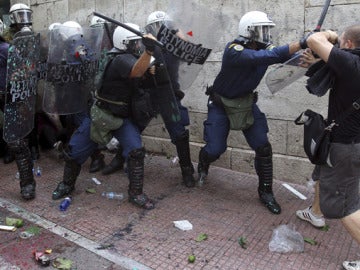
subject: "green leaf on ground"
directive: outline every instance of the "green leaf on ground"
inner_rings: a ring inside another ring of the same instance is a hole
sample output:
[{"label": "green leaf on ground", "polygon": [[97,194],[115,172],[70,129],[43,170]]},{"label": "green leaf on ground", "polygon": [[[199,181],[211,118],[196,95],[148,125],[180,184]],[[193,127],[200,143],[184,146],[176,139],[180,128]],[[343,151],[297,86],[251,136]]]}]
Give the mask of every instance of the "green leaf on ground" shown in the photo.
[{"label": "green leaf on ground", "polygon": [[304,237],[304,242],[308,243],[312,245],[317,245],[317,241],[315,241],[315,240],[310,238]]},{"label": "green leaf on ground", "polygon": [[247,247],[247,241],[245,237],[239,237],[238,242],[240,246],[244,249],[248,248]]},{"label": "green leaf on ground", "polygon": [[71,260],[64,258],[56,258],[53,262],[53,267],[57,268],[58,269],[67,270],[71,270],[72,264],[73,262]]},{"label": "green leaf on ground", "polygon": [[22,219],[14,218],[6,217],[5,224],[8,226],[15,226],[13,227],[19,228],[23,226],[24,225],[24,221]]},{"label": "green leaf on ground", "polygon": [[202,233],[198,235],[196,239],[196,242],[200,242],[206,240],[207,240],[208,236],[206,235],[208,234]]},{"label": "green leaf on ground", "polygon": [[86,191],[86,193],[95,194],[96,192],[95,188],[87,188]]},{"label": "green leaf on ground", "polygon": [[38,235],[40,232],[40,228],[36,226],[32,226],[30,227],[26,230],[27,232],[32,234],[34,235]]},{"label": "green leaf on ground", "polygon": [[328,231],[330,229],[329,225],[324,225],[326,226],[321,227],[320,230],[324,231]]},{"label": "green leaf on ground", "polygon": [[188,258],[188,262],[193,263],[194,263],[196,259],[195,255],[189,255]]}]

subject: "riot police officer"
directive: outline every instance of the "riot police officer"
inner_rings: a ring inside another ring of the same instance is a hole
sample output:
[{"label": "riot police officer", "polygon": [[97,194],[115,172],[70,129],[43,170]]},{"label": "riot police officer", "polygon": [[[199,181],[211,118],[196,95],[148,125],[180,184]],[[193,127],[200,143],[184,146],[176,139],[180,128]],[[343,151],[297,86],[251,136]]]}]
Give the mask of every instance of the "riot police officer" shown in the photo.
[{"label": "riot police officer", "polygon": [[209,94],[207,118],[204,122],[204,139],[207,143],[200,149],[198,169],[200,183],[205,180],[211,163],[218,159],[226,150],[229,130],[242,130],[248,144],[255,152],[255,169],[259,178],[258,193],[261,202],[274,214],[280,214],[281,208],[275,199],[272,191],[273,175],[272,148],[267,136],[268,130],[267,120],[264,113],[262,113],[256,103],[257,97],[254,92],[264,75],[269,65],[282,62],[290,58],[292,54],[300,49],[300,42],[295,42],[275,48],[271,43],[271,30],[275,25],[273,21],[268,18],[267,14],[259,11],[252,11],[245,14],[239,21],[239,36],[231,42],[227,43],[224,51],[221,69],[214,82],[212,87],[209,87],[207,93]]},{"label": "riot police officer", "polygon": [[[195,187],[195,180],[193,176],[194,170],[190,155],[189,136],[189,132],[185,127],[189,125],[190,122],[187,108],[180,103],[185,94],[180,90],[179,77],[179,68],[180,60],[170,53],[166,51],[162,51],[157,48],[154,53],[156,70],[155,74],[165,73],[170,83],[166,85],[162,84],[162,87],[166,87],[168,91],[172,91],[176,99],[176,105],[180,113],[180,121],[170,121],[164,118],[164,123],[172,142],[176,147],[177,153],[179,158],[179,162],[182,174],[183,182],[187,187]],[[164,24],[171,28],[172,21],[168,14],[163,11],[155,11],[148,16],[145,28],[146,32],[156,36],[163,24]],[[123,167],[122,150],[120,147],[115,156],[110,163],[104,168],[103,173],[108,174],[115,172]],[[157,96],[153,94],[151,99],[158,113],[159,111],[159,106],[164,106],[159,104]],[[179,30],[172,29],[179,37],[184,39],[184,37]],[[152,93],[158,92],[155,88]],[[159,70],[165,68],[165,72]]]},{"label": "riot police officer", "polygon": [[[169,91],[173,91],[176,98],[176,104],[180,113],[180,121],[168,121],[163,118],[165,126],[171,138],[171,142],[175,145],[179,159],[183,182],[188,187],[195,187],[195,180],[193,176],[194,170],[190,155],[189,134],[189,130],[184,128],[190,124],[188,109],[182,105],[181,101],[184,97],[185,93],[181,91],[181,87],[179,81],[179,70],[180,60],[170,53],[165,50],[161,51],[156,49],[154,56],[157,61],[164,65],[168,74],[170,82],[168,87]],[[172,27],[172,21],[168,14],[163,11],[155,11],[150,14],[147,19],[147,23],[145,28],[147,32],[156,36],[164,23],[168,27]],[[172,29],[180,38],[184,38],[179,29]]]},{"label": "riot police officer", "polygon": [[[74,190],[76,180],[81,170],[81,166],[91,154],[98,147],[98,143],[107,144],[113,135],[119,142],[123,149],[123,156],[127,162],[129,184],[128,193],[130,202],[145,209],[152,209],[154,205],[153,201],[143,192],[144,172],[144,163],[145,151],[142,145],[140,129],[134,120],[132,108],[132,97],[139,88],[139,81],[147,71],[150,64],[150,60],[155,46],[154,39],[151,35],[147,35],[142,39],[146,49],[141,51],[141,39],[142,38],[119,26],[115,30],[113,36],[114,47],[109,53],[112,55],[106,67],[102,84],[96,95],[97,100],[91,109],[91,118],[85,118],[70,140],[68,149],[65,153],[65,163],[63,181],[59,183],[51,196],[55,200],[69,194]],[[139,31],[139,26],[128,23],[127,25]]]},{"label": "riot police officer", "polygon": [[[33,172],[33,167],[32,154],[30,150],[27,137],[27,139],[19,139],[12,142],[8,143],[11,153],[14,155],[16,163],[18,168],[20,180],[21,195],[23,199],[28,200],[35,198],[36,183],[34,179]],[[32,33],[31,27],[32,25],[32,10],[25,4],[20,3],[18,4],[14,4],[10,9],[10,14],[9,16],[11,23],[10,27],[5,30],[4,36],[7,41],[10,42],[19,35]],[[38,150],[37,140],[31,146],[35,148],[34,153],[34,157],[37,158]]]}]

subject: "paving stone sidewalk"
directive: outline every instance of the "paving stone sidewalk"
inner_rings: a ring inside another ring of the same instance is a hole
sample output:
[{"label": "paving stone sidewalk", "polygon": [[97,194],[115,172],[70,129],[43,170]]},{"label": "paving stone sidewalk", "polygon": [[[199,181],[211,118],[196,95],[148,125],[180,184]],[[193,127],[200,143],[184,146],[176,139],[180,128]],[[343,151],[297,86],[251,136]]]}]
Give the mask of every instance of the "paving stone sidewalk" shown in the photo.
[{"label": "paving stone sidewalk", "polygon": [[[78,263],[76,269],[165,269],[217,269],[262,270],[342,269],[341,264],[343,260],[360,259],[359,247],[345,231],[339,221],[328,219],[329,230],[325,231],[317,229],[295,217],[295,211],[306,207],[311,203],[313,195],[312,190],[307,187],[304,178],[304,186],[289,184],[306,196],[308,200],[301,200],[282,185],[285,182],[278,178],[274,182],[274,192],[278,201],[282,207],[282,214],[272,215],[260,202],[257,195],[257,178],[253,175],[245,174],[212,166],[205,186],[189,189],[182,185],[180,169],[164,156],[147,155],[145,162],[145,192],[156,201],[156,208],[148,212],[132,205],[126,200],[120,201],[107,199],[101,196],[102,191],[127,192],[128,181],[124,171],[104,177],[101,173],[88,174],[89,162],[85,163],[77,182],[72,203],[67,211],[62,212],[58,210],[59,201],[51,200],[51,193],[62,178],[63,163],[53,152],[42,152],[40,160],[36,162],[35,167],[40,166],[43,175],[36,177],[37,185],[37,196],[35,200],[26,202],[21,199],[19,189],[19,180],[15,177],[17,169],[15,163],[5,165],[1,164],[0,207],[0,218],[9,214],[24,216],[32,221],[32,214],[38,218],[44,226],[42,242],[33,241],[29,249],[42,248],[46,245],[70,245],[74,249],[78,248],[89,253],[88,265]],[[280,225],[294,227],[302,236],[317,241],[316,245],[305,243],[303,253],[286,253],[270,252],[269,245],[273,232]],[[35,269],[36,263],[29,253],[23,254],[27,267],[4,254],[8,247],[15,248],[24,243],[7,232],[0,231],[0,263],[9,263],[24,269]],[[193,226],[193,230],[183,231],[175,227],[173,221],[188,220]],[[90,262],[100,258],[103,264],[101,268]],[[65,255],[69,256],[68,250],[59,248],[56,253],[59,257],[63,250]],[[196,259],[194,263],[188,263],[188,255],[195,255]],[[70,233],[66,234],[56,231],[57,226]],[[207,240],[198,241],[199,236],[207,234]],[[102,183],[98,186],[91,178],[95,177]],[[107,163],[111,160],[112,155],[105,153]],[[245,240],[246,244],[242,246],[238,239]],[[18,211],[15,209],[24,209],[26,215]]]}]

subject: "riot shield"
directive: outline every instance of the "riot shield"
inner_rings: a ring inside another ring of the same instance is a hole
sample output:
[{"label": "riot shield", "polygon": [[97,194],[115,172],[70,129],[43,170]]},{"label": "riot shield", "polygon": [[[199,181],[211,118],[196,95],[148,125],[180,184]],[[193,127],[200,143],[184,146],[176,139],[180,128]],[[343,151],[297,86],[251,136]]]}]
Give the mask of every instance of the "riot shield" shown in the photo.
[{"label": "riot shield", "polygon": [[7,66],[7,78],[6,76],[7,85],[4,110],[4,132],[3,136],[5,141],[9,143],[23,138],[30,133],[34,126],[34,121],[36,98],[37,92],[36,88],[37,84],[37,71],[36,67],[39,60],[39,51],[40,35],[29,32],[29,34],[27,35],[16,37],[9,48]]},{"label": "riot shield", "polygon": [[265,81],[271,93],[273,94],[281,90],[287,86],[291,84],[300,78],[305,75],[305,74],[308,69],[303,67],[299,66],[301,54],[298,54],[282,64],[277,66],[266,75]]},{"label": "riot shield", "polygon": [[[228,26],[227,17],[220,12],[209,9],[209,7],[201,5],[197,1],[179,0],[170,0],[167,12],[171,20],[166,28],[162,28],[158,35],[158,40],[162,42],[166,51],[170,52],[181,60],[179,68],[179,78],[180,88],[184,90],[190,87],[195,80],[203,65],[212,50],[218,45],[220,33],[227,30],[223,27]],[[176,35],[172,30],[179,30]]]},{"label": "riot shield", "polygon": [[98,67],[98,63],[101,53],[101,46],[103,34],[103,28],[98,27],[92,28],[89,27],[80,29],[61,25],[57,27],[50,32],[50,38],[47,65],[47,77],[45,81],[45,87],[43,103],[43,110],[48,113],[64,115],[78,113],[87,109],[89,99],[91,95],[91,91],[94,86],[94,80]]},{"label": "riot shield", "polygon": [[47,75],[47,62],[49,46],[49,30],[44,30],[39,32],[40,36],[40,52],[39,61],[37,65],[37,76],[38,74],[37,91],[36,112],[41,111],[42,109],[42,104],[44,93],[45,84],[45,80]]},{"label": "riot shield", "polygon": [[99,24],[92,26],[90,26],[95,28],[98,27],[103,28],[103,38],[102,38],[100,54],[98,69],[95,76],[94,87],[93,92],[101,87],[103,75],[104,75],[106,63],[108,62],[108,57],[109,59],[108,53],[113,47],[113,43],[112,38],[116,25],[109,23],[101,23],[103,24]]}]

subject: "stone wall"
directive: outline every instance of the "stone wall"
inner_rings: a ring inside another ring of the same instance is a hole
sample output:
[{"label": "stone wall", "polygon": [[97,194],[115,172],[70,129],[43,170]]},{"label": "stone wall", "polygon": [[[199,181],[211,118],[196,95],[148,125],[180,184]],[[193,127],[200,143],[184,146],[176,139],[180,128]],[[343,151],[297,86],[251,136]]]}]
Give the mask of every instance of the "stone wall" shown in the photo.
[{"label": "stone wall", "polygon": [[[184,90],[186,94],[183,103],[189,108],[191,120],[190,128],[192,160],[197,163],[199,149],[203,144],[202,134],[203,128],[202,123],[206,116],[206,105],[207,99],[204,93],[206,85],[212,83],[220,67],[223,47],[226,42],[233,39],[237,35],[238,21],[245,12],[253,10],[260,10],[268,13],[276,24],[273,34],[275,44],[281,44],[301,38],[305,31],[310,31],[315,28],[322,9],[323,0],[262,0],[254,1],[242,0],[238,1],[228,0],[207,0],[189,1],[175,0],[171,1],[137,0],[27,0],[22,1],[11,1],[11,4],[21,2],[29,4],[34,12],[34,30],[38,31],[46,29],[52,22],[63,22],[69,20],[75,20],[84,26],[89,24],[93,10],[121,21],[128,21],[144,26],[149,13],[156,10],[171,11],[173,6],[179,6],[179,2],[183,2],[188,7],[193,4],[202,5],[221,14],[226,18],[217,26],[220,31],[217,38],[218,43],[190,88]],[[274,158],[274,174],[275,178],[291,182],[303,184],[310,175],[313,167],[305,157],[302,147],[302,128],[295,125],[293,121],[303,110],[310,108],[326,115],[326,97],[319,98],[308,94],[304,86],[305,77],[275,94],[271,94],[263,80],[258,88],[259,94],[258,104],[268,118],[270,140],[273,146]],[[252,174],[256,173],[253,166],[254,154],[247,145],[241,132],[231,132],[228,141],[228,150],[214,165]],[[323,29],[330,29],[341,32],[345,26],[358,22],[358,15],[360,11],[360,0],[333,0],[323,25]],[[171,156],[176,155],[175,148],[171,143],[160,119],[154,119],[144,133],[144,143],[147,150],[162,153]],[[188,9],[183,14],[190,17]],[[198,16],[207,16],[203,13]]]}]

